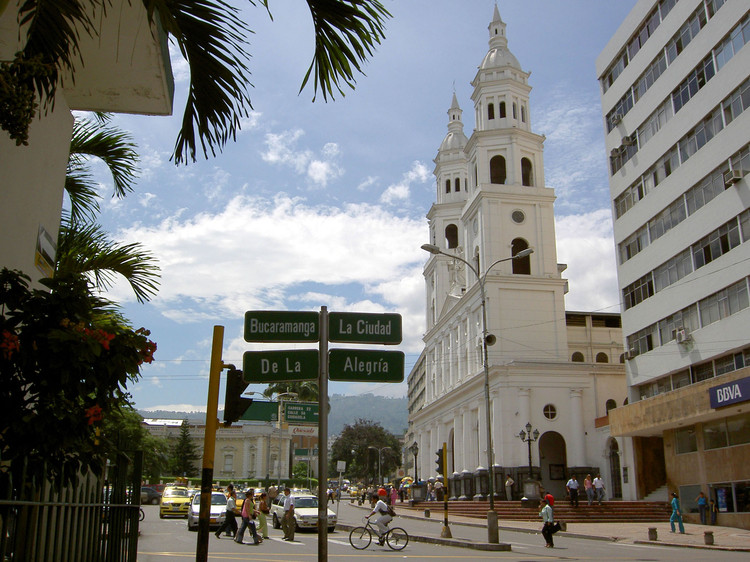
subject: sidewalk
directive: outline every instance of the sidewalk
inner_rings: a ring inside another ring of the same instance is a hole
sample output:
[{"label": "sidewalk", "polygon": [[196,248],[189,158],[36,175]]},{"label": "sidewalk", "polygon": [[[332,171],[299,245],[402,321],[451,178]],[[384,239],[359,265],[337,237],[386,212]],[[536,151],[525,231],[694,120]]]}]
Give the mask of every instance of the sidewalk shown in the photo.
[{"label": "sidewalk", "polygon": [[[629,543],[730,551],[750,551],[750,531],[729,527],[685,524],[686,534],[671,533],[669,522],[639,523],[569,523],[565,532],[559,532],[556,536]],[[451,515],[448,522],[453,539],[444,539],[440,537],[443,524],[443,509],[437,505],[431,511],[431,517],[426,518],[422,511],[412,510],[397,503],[396,510],[412,540],[487,550],[506,550],[503,546],[487,543],[486,523],[478,519]],[[342,508],[339,528],[350,528],[361,524],[360,519],[370,511],[369,507],[346,503],[346,514]],[[535,522],[501,520],[499,524],[500,542],[503,542],[503,530],[540,534],[541,523]],[[704,531],[713,532],[714,546],[704,545]],[[657,529],[657,541],[649,541],[648,532],[650,526]]]}]

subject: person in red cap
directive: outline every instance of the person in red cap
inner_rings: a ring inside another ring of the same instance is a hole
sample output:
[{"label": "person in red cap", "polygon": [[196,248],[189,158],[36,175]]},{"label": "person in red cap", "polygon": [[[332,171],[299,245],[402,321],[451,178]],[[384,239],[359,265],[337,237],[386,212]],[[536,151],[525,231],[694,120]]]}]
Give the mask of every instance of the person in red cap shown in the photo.
[{"label": "person in red cap", "polygon": [[[369,519],[373,514],[378,516],[374,523],[375,523],[375,530],[378,536],[378,543],[381,547],[384,543],[388,523],[394,518],[389,514],[387,505],[385,502],[385,490],[381,488],[377,495],[373,494],[372,499],[375,504],[371,513],[365,517]],[[379,495],[382,490],[383,496]]]},{"label": "person in red cap", "polygon": [[381,487],[378,491],[378,496],[381,497],[386,497],[387,495],[387,491],[383,488]]}]

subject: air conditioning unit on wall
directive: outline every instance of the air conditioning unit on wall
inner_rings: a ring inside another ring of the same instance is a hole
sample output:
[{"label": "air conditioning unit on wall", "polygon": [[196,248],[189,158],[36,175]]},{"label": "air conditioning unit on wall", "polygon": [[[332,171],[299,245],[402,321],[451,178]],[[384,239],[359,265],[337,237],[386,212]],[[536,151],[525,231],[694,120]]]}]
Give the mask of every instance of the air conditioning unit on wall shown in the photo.
[{"label": "air conditioning unit on wall", "polygon": [[637,355],[636,351],[633,347],[631,349],[625,352],[624,355],[625,360],[630,360],[634,359]]},{"label": "air conditioning unit on wall", "polygon": [[623,146],[635,146],[637,143],[637,138],[636,134],[631,134],[633,135],[623,137],[622,142]]},{"label": "air conditioning unit on wall", "polygon": [[727,188],[742,180],[743,176],[742,170],[736,169],[725,172],[723,176],[725,185]]},{"label": "air conditioning unit on wall", "polygon": [[622,121],[623,115],[618,113],[616,113],[611,116],[610,121],[612,125],[616,125],[620,123]]},{"label": "air conditioning unit on wall", "polygon": [[676,329],[675,334],[675,339],[677,343],[685,343],[690,340],[690,334],[685,328],[681,327]]}]

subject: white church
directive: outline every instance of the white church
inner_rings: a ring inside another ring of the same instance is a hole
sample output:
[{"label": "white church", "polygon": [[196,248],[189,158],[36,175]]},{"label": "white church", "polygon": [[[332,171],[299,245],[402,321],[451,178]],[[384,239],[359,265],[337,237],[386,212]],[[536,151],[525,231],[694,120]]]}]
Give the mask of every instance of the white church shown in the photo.
[{"label": "white church", "polygon": [[[529,472],[557,497],[563,497],[567,479],[574,472],[581,483],[587,473],[601,472],[609,498],[635,499],[633,454],[629,439],[609,436],[607,411],[623,405],[627,397],[620,314],[574,312],[564,309],[568,281],[561,276],[566,266],[557,262],[554,214],[555,189],[545,186],[543,155],[545,137],[531,130],[528,73],[508,48],[506,28],[496,5],[489,29],[489,47],[472,82],[475,130],[466,138],[461,109],[455,93],[449,111],[448,131],[435,157],[436,199],[428,214],[431,255],[424,268],[426,296],[426,327],[424,352],[408,377],[410,422],[406,440],[421,480],[436,476],[436,450],[447,443],[447,475],[471,473],[493,465],[496,499],[506,499],[503,484],[507,473],[515,479],[513,499],[521,498],[523,481]],[[487,340],[489,384],[485,386],[484,333],[491,335]],[[531,426],[531,444],[518,435]],[[482,313],[482,292],[486,303],[486,325]],[[454,255],[473,265],[483,281],[462,261]],[[473,499],[486,499],[479,489]],[[488,448],[488,418],[492,445]],[[523,257],[507,260],[521,252]]]}]

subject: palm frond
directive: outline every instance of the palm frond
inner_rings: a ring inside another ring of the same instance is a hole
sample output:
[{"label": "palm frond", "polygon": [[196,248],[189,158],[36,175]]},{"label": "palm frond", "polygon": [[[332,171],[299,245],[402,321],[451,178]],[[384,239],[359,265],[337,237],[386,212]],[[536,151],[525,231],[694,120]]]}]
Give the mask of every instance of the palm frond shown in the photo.
[{"label": "palm frond", "polygon": [[56,273],[63,275],[87,275],[97,289],[105,291],[112,286],[117,275],[124,277],[130,285],[137,299],[141,303],[150,300],[158,291],[160,271],[155,258],[137,243],[127,244],[118,244],[110,240],[100,225],[76,223],[64,220],[59,232]]},{"label": "palm frond", "polygon": [[313,59],[301,85],[300,93],[314,73],[313,102],[319,87],[325,101],[334,98],[334,90],[345,96],[343,85],[353,89],[356,82],[354,72],[364,74],[361,65],[373,53],[373,49],[384,39],[385,21],[391,15],[379,0],[307,0],[313,20],[315,32],[315,50]]},{"label": "palm frond", "polygon": [[[171,35],[189,66],[191,76],[187,101],[173,155],[176,164],[195,161],[198,141],[206,159],[209,152],[215,156],[230,139],[235,140],[241,117],[246,117],[252,107],[248,92],[250,88],[247,47],[247,38],[252,32],[240,18],[238,9],[221,0],[143,0],[151,19],[156,13],[164,30]],[[254,6],[254,0],[248,0]]]},{"label": "palm frond", "polygon": [[95,216],[100,210],[98,193],[93,185],[91,176],[83,170],[78,168],[73,168],[69,165],[65,181],[65,190],[68,195],[70,201],[71,207],[70,213],[71,221],[76,223],[93,221]]},{"label": "palm frond", "polygon": [[113,127],[108,127],[99,121],[75,120],[70,148],[70,158],[69,171],[78,167],[82,168],[85,158],[94,157],[102,160],[107,166],[113,178],[114,184],[114,196],[121,198],[131,191],[137,176],[139,158],[134,144],[130,135]]}]

